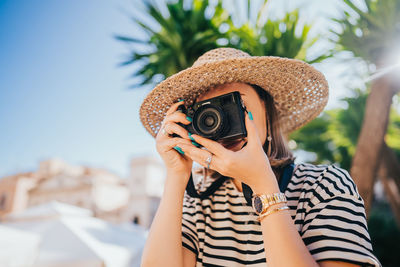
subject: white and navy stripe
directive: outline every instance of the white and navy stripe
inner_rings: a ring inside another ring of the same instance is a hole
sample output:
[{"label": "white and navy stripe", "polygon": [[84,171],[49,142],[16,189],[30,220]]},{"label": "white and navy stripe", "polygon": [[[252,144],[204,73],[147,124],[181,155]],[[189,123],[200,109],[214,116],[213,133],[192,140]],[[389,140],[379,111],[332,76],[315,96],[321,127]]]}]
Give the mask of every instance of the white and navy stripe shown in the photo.
[{"label": "white and navy stripe", "polygon": [[[329,260],[337,260],[367,266],[381,266],[379,260],[374,256],[366,221],[363,198],[359,195],[356,185],[347,171],[334,165],[314,165],[306,163],[297,164],[289,183],[284,191],[288,201],[289,211],[296,227],[305,244],[316,261]],[[213,195],[203,200],[196,198],[191,198],[186,192],[184,198],[182,228],[182,245],[197,255],[197,266],[267,266],[265,255],[261,225],[257,220],[257,216],[251,207],[247,205],[243,192],[239,192],[231,179],[227,179]],[[196,185],[197,190],[204,191],[213,180],[209,177],[204,184],[202,178]]]}]

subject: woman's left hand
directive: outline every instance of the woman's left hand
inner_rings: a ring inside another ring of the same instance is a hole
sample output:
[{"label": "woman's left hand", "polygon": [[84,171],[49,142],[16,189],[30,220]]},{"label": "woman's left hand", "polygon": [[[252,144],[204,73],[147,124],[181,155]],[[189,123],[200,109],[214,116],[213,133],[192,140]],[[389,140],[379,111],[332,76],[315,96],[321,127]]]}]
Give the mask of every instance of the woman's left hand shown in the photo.
[{"label": "woman's left hand", "polygon": [[238,151],[232,151],[226,148],[218,142],[193,134],[191,135],[197,143],[201,144],[205,149],[198,148],[193,145],[183,144],[179,144],[186,155],[203,166],[207,167],[206,159],[210,156],[210,151],[213,155],[209,168],[214,170],[225,176],[234,178],[248,185],[252,188],[264,188],[276,180],[275,176],[270,165],[268,158],[263,149],[262,143],[259,137],[255,123],[250,119],[247,113],[245,120],[247,132],[247,145]]}]

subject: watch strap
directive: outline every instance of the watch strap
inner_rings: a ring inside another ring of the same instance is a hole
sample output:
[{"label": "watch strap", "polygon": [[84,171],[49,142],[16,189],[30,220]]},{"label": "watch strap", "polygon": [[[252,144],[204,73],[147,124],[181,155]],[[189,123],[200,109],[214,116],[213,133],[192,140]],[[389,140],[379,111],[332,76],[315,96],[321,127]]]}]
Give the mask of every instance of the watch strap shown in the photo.
[{"label": "watch strap", "polygon": [[262,201],[263,205],[263,208],[261,212],[261,213],[258,214],[261,215],[266,212],[266,211],[270,206],[281,203],[286,203],[287,201],[285,194],[281,192],[277,193],[262,195],[258,195]]},{"label": "watch strap", "polygon": [[[291,163],[284,167],[283,172],[281,179],[279,179],[278,184],[279,184],[280,192],[284,192],[286,190],[287,186],[289,183],[296,165],[297,164]],[[242,184],[242,188],[244,196],[248,205],[252,207],[252,202],[253,192],[251,188],[247,184],[243,183]]]}]

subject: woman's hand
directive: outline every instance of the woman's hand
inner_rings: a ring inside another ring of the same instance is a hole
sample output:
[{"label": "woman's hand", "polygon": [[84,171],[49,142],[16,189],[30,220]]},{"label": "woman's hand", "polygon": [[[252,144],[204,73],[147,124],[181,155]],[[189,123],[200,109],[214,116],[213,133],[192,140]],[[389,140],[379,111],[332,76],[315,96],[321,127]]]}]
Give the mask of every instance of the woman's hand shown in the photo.
[{"label": "woman's hand", "polygon": [[[192,122],[187,119],[186,115],[181,112],[177,111],[177,108],[184,103],[181,101],[172,105],[166,114],[156,138],[156,147],[167,168],[167,173],[183,175],[189,179],[193,163],[192,159],[179,153],[177,147],[181,148],[182,145],[192,145],[188,135],[188,131],[176,123],[180,122],[186,125]],[[172,137],[170,136],[174,133],[182,137]]]},{"label": "woman's hand", "polygon": [[237,179],[253,188],[264,188],[269,185],[271,185],[271,181],[276,180],[268,159],[263,149],[254,121],[250,120],[249,116],[247,113],[245,120],[247,132],[247,145],[240,150],[235,152],[225,148],[224,146],[217,142],[197,135],[191,135],[197,143],[203,145],[205,149],[200,149],[191,144],[185,144],[181,146],[182,150],[193,160],[205,167],[207,167],[206,159],[210,156],[210,151],[213,155],[209,168],[215,170],[223,175]]}]

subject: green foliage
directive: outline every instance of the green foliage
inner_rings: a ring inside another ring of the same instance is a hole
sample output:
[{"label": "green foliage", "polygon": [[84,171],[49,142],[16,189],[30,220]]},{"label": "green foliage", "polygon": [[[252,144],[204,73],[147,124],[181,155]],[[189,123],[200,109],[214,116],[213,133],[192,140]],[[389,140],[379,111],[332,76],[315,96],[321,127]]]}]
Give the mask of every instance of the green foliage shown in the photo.
[{"label": "green foliage", "polygon": [[379,259],[383,266],[388,267],[395,267],[399,266],[400,260],[400,254],[398,253],[400,250],[400,243],[398,242],[400,239],[400,230],[397,226],[396,222],[388,204],[383,202],[378,202],[373,204],[368,220],[368,232],[369,232],[375,256]]},{"label": "green foliage", "polygon": [[352,90],[356,97],[348,97],[341,99],[347,104],[347,108],[343,109],[333,109],[325,111],[318,117],[306,125],[295,132],[291,133],[290,138],[294,140],[298,144],[298,148],[303,150],[316,152],[318,158],[313,162],[314,164],[337,163],[342,167],[348,170],[350,169],[351,159],[354,154],[358,136],[361,128],[367,95],[360,90]]},{"label": "green foliage", "polygon": [[368,92],[364,92],[358,89],[352,90],[354,97],[346,97],[341,100],[347,104],[347,108],[331,110],[326,112],[331,115],[332,120],[328,127],[328,131],[331,139],[337,149],[333,151],[335,160],[335,162],[339,162],[341,167],[350,170],[352,157],[355,153],[358,136],[361,131]]},{"label": "green foliage", "polygon": [[[313,151],[317,156],[316,160],[312,163],[316,164],[333,163],[338,163],[345,169],[350,170],[352,157],[354,156],[359,134],[361,130],[368,93],[358,89],[352,90],[354,97],[346,97],[341,100],[347,104],[347,108],[341,109],[333,109],[325,111],[318,117],[300,129],[295,131],[290,134],[289,138],[293,140],[297,143],[297,149],[308,151]],[[391,147],[400,159],[400,114],[393,108],[390,115],[388,130],[385,139],[389,147]]]},{"label": "green foliage", "polygon": [[[190,67],[197,58],[205,52],[214,48],[227,46],[241,49],[254,56],[277,56],[300,59],[310,63],[319,62],[331,56],[331,52],[313,57],[310,60],[306,59],[306,51],[318,40],[318,36],[313,38],[307,36],[312,25],[299,26],[299,11],[295,10],[286,14],[284,18],[273,21],[269,19],[263,24],[252,25],[249,13],[246,21],[242,25],[235,27],[232,19],[232,15],[222,8],[222,0],[218,1],[216,6],[211,7],[208,1],[192,0],[190,8],[184,9],[183,0],[172,2],[168,0],[165,4],[170,15],[164,16],[152,2],[146,2],[146,12],[158,25],[161,30],[157,30],[133,17],[134,22],[147,33],[147,39],[139,39],[135,37],[115,36],[118,40],[131,44],[141,44],[151,48],[151,52],[143,53],[137,52],[135,48],[126,60],[120,65],[127,65],[138,62],[144,63],[140,69],[131,76],[145,77],[142,82],[132,87],[158,82],[153,79],[161,74],[164,78],[172,75],[183,69]],[[206,8],[213,8],[212,16],[206,17]],[[261,9],[256,17],[260,18],[263,9]],[[252,2],[248,1],[248,12]],[[294,33],[299,31],[299,36]],[[265,0],[263,6],[268,2]]]},{"label": "green foliage", "polygon": [[333,162],[334,158],[331,146],[332,144],[330,136],[328,132],[328,128],[331,121],[331,116],[324,112],[319,115],[320,116],[310,122],[298,130],[295,131],[290,134],[289,138],[293,140],[297,143],[297,149],[299,149],[307,151],[311,151],[317,154],[317,159],[311,163],[316,164],[321,164]]},{"label": "green foliage", "polygon": [[147,63],[131,76],[142,76],[145,78],[138,86],[151,83],[156,75],[161,74],[165,77],[170,76],[192,65],[195,60],[201,55],[207,51],[218,47],[217,40],[226,36],[217,29],[228,15],[220,3],[216,6],[213,17],[209,18],[205,17],[205,11],[208,6],[208,1],[194,0],[190,9],[184,9],[183,0],[177,2],[168,2],[166,5],[169,15],[164,17],[154,4],[150,2],[145,2],[146,6],[146,12],[152,19],[158,23],[161,29],[157,31],[136,18],[132,18],[134,22],[147,32],[148,40],[139,40],[133,37],[119,36],[114,36],[119,40],[126,42],[137,44],[145,44],[152,48],[150,52],[146,53],[140,53],[134,50],[127,60],[120,65],[127,65],[141,60]]},{"label": "green foliage", "polygon": [[392,109],[391,110],[389,120],[387,133],[385,139],[386,142],[389,147],[393,149],[393,150],[397,156],[397,157],[400,161],[400,115],[394,108]]},{"label": "green foliage", "polygon": [[[333,55],[330,51],[325,54],[315,56],[311,60],[306,59],[306,52],[320,37],[309,38],[308,33],[312,26],[311,24],[306,24],[300,27],[299,20],[299,10],[297,9],[287,13],[284,18],[274,21],[268,19],[265,24],[253,26],[250,23],[250,18],[248,18],[246,23],[236,29],[231,22],[231,31],[229,31],[231,41],[235,46],[235,47],[247,52],[252,55],[257,56],[275,56],[291,58],[296,58],[311,63],[319,62]],[[298,36],[295,32],[299,32]]]},{"label": "green foliage", "polygon": [[[363,4],[367,9],[364,11],[356,5],[354,0],[344,0],[345,5],[352,13],[344,11],[344,17],[339,19],[334,19],[341,27],[341,31],[331,30],[338,40],[332,40],[340,45],[337,48],[338,51],[343,50],[351,51],[356,57],[360,57],[364,60],[375,64],[389,53],[392,53],[399,46],[400,40],[400,1],[396,0],[363,0]],[[356,17],[352,14],[355,13]]]}]

